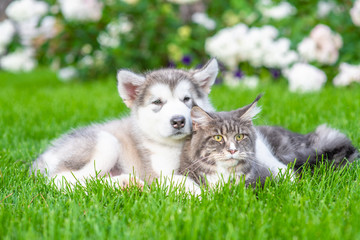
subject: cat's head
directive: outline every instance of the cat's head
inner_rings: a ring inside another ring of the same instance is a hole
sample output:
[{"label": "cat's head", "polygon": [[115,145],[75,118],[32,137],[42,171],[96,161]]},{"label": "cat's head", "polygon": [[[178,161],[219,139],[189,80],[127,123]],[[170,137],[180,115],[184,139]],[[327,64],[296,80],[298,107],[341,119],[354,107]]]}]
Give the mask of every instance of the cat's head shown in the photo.
[{"label": "cat's head", "polygon": [[193,107],[191,112],[191,116],[193,124],[193,135],[190,143],[198,150],[193,152],[193,158],[200,159],[208,164],[225,167],[232,167],[237,165],[242,162],[253,159],[255,154],[255,147],[256,135],[252,120],[261,110],[256,105],[261,96],[260,94],[252,103],[242,108],[228,112],[223,112],[209,113],[197,106]]}]

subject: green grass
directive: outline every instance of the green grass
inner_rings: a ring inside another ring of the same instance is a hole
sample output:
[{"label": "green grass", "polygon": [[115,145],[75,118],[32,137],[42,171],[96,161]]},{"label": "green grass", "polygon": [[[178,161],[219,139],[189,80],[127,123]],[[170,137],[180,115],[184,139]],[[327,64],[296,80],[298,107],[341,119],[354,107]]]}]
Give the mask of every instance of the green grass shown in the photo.
[{"label": "green grass", "polygon": [[[40,69],[28,74],[18,74],[0,73],[0,173],[0,239],[158,239],[360,239],[360,166],[354,163],[351,168],[336,170],[322,166],[316,169],[314,175],[306,173],[301,180],[290,182],[286,180],[270,183],[263,189],[255,192],[240,185],[213,192],[203,192],[202,200],[188,197],[184,194],[165,194],[163,189],[140,192],[134,188],[128,191],[114,190],[95,181],[90,183],[86,191],[80,188],[66,194],[60,192],[45,183],[43,178],[36,179],[28,175],[28,168],[33,159],[44,150],[51,140],[72,128],[123,116],[128,112],[118,96],[115,79],[85,83],[73,83],[65,84],[58,81],[54,74],[45,69]],[[255,90],[241,88],[214,87],[211,94],[212,101],[218,110],[228,110],[237,108],[249,103],[261,92],[265,93],[259,104],[264,109],[255,123],[278,125],[303,133],[314,130],[317,125],[326,123],[346,133],[356,146],[360,146],[360,132],[358,115],[360,117],[360,85],[338,90],[328,85],[322,92],[302,95],[288,92],[286,83],[271,84],[267,83]]]}]

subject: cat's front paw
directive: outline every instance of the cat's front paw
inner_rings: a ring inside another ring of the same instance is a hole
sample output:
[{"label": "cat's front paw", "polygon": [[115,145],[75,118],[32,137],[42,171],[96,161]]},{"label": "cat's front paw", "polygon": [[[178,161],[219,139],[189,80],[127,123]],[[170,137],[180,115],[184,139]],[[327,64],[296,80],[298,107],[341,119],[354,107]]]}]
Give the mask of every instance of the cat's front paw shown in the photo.
[{"label": "cat's front paw", "polygon": [[182,175],[175,175],[169,178],[170,181],[167,181],[168,186],[172,185],[176,187],[177,188],[184,188],[185,192],[189,193],[194,196],[199,197],[201,194],[201,189],[198,184],[197,185],[194,181],[187,177]]},{"label": "cat's front paw", "polygon": [[193,181],[189,182],[187,181],[184,186],[186,191],[187,192],[188,192],[197,197],[199,197],[201,194],[201,188],[194,182]]}]

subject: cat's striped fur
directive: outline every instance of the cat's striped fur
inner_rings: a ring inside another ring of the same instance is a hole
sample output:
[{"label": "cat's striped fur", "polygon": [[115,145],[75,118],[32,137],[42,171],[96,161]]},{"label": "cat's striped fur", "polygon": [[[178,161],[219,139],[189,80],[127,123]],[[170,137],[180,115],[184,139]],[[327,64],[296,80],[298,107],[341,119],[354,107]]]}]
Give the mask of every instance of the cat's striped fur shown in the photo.
[{"label": "cat's striped fur", "polygon": [[185,143],[181,158],[180,169],[180,173],[185,174],[199,184],[216,184],[222,180],[226,181],[230,179],[237,180],[244,176],[247,185],[254,183],[260,178],[262,182],[271,174],[267,166],[257,161],[255,148],[256,146],[257,135],[256,130],[252,123],[252,119],[259,111],[255,104],[260,99],[260,95],[253,103],[243,108],[234,111],[228,112],[207,113],[197,106],[192,109],[191,115],[193,123],[193,134]]},{"label": "cat's striped fur", "polygon": [[[247,185],[255,183],[258,179],[262,182],[271,174],[275,176],[286,168],[287,164],[295,162],[294,169],[296,171],[307,163],[314,165],[320,160],[325,159],[337,166],[353,161],[359,157],[359,153],[348,138],[342,133],[325,125],[319,126],[314,132],[304,135],[292,132],[280,127],[268,126],[253,126],[252,119],[260,110],[255,106],[261,96],[258,96],[252,104],[231,112],[216,112],[208,113],[198,107],[193,108],[191,114],[193,122],[193,134],[185,143],[181,158],[180,173],[185,174],[198,183],[216,183],[220,180],[227,180],[232,177],[238,178],[244,176]],[[240,141],[236,141],[235,136],[240,134],[244,136]],[[221,136],[222,141],[216,141],[213,136]]]}]

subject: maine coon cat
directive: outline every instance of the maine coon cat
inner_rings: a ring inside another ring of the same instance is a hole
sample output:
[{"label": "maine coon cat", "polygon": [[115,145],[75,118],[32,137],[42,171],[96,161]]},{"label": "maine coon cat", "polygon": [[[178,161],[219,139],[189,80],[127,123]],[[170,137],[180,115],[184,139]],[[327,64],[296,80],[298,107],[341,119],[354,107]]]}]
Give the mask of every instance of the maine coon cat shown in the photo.
[{"label": "maine coon cat", "polygon": [[181,157],[180,173],[184,174],[199,184],[215,184],[221,180],[237,179],[244,176],[246,185],[253,184],[259,179],[262,184],[268,176],[277,176],[280,172],[284,172],[288,163],[296,161],[294,168],[295,171],[306,163],[314,164],[323,157],[339,165],[345,162],[353,162],[358,156],[358,152],[345,135],[334,129],[321,125],[314,132],[304,135],[289,131],[280,127],[266,126],[253,126],[252,119],[261,111],[256,105],[261,96],[260,94],[253,103],[237,110],[228,112],[207,112],[196,106],[192,108],[191,115],[193,123],[193,135],[186,140]]},{"label": "maine coon cat", "polygon": [[[253,103],[237,110],[229,112],[216,112],[209,113],[196,106],[192,108],[191,115],[193,123],[193,132],[191,137],[185,143],[181,157],[180,168],[180,173],[187,175],[198,184],[217,184],[220,180],[228,181],[230,178],[236,181],[244,176],[246,185],[252,184],[259,180],[263,183],[265,179],[272,175],[267,166],[257,161],[256,156],[256,143],[257,135],[256,130],[252,123],[252,119],[260,110],[255,106],[261,96],[258,96]],[[280,166],[279,167],[286,168],[286,165]]]}]

